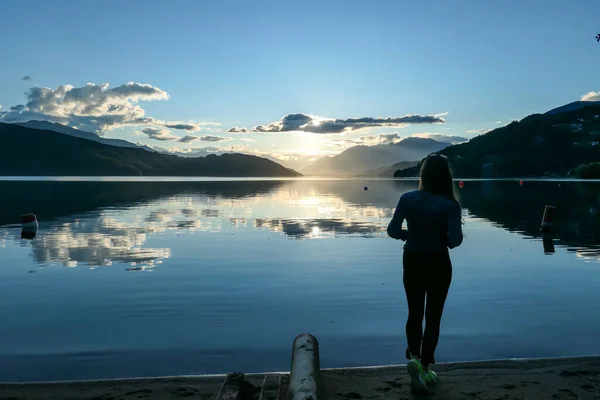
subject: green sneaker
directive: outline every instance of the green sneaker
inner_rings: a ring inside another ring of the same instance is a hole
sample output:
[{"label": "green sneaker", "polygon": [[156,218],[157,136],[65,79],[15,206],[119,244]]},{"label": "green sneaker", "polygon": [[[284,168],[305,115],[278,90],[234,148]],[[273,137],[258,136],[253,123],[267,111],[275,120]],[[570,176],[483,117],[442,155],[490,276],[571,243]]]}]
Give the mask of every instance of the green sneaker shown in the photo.
[{"label": "green sneaker", "polygon": [[414,358],[408,362],[407,366],[407,370],[411,379],[410,385],[413,392],[418,395],[425,395],[429,393],[426,382],[426,377],[425,372],[421,364],[418,359]]},{"label": "green sneaker", "polygon": [[435,384],[439,383],[439,379],[436,373],[430,369],[426,372],[425,373],[425,377],[424,379],[426,384]]}]

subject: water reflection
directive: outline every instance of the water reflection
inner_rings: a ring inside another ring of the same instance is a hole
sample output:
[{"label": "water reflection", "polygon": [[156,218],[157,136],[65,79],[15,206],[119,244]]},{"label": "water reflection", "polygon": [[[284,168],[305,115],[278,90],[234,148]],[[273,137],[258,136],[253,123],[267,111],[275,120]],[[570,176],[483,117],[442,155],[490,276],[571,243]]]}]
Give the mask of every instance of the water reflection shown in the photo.
[{"label": "water reflection", "polygon": [[257,228],[267,228],[273,231],[281,232],[292,238],[309,238],[332,237],[340,235],[350,235],[364,237],[372,237],[376,234],[381,233],[385,231],[385,227],[380,224],[354,221],[347,221],[340,219],[312,219],[300,220],[278,219],[263,219],[259,218],[254,221]]},{"label": "water reflection", "polygon": [[600,217],[597,211],[600,206],[600,184],[593,182],[567,182],[527,181],[521,186],[518,181],[472,181],[466,183],[460,194],[463,205],[471,215],[485,219],[502,228],[538,240],[542,239],[540,228],[545,205],[557,206],[553,230],[556,245],[563,246],[585,258],[600,256]]},{"label": "water reflection", "polygon": [[[20,247],[31,247],[32,258],[41,265],[59,264],[69,267],[83,265],[91,267],[109,266],[115,263],[129,264],[128,270],[148,270],[172,256],[172,250],[161,239],[160,246],[148,245],[149,239],[173,231],[166,242],[178,240],[176,233],[186,232],[236,233],[250,230],[278,232],[291,239],[315,239],[345,236],[366,238],[386,237],[385,230],[400,194],[417,186],[415,181],[370,181],[366,192],[362,181],[250,181],[243,182],[0,182],[0,189],[5,194],[0,212],[0,247],[6,247],[8,241]],[[521,186],[518,182],[470,181],[460,190],[461,200],[467,216],[484,219],[499,227],[542,242],[540,224],[544,206],[550,204],[557,207],[553,244],[545,241],[545,247],[554,244],[565,247],[579,257],[596,260],[600,257],[600,216],[597,211],[600,204],[600,184],[579,182],[526,182]],[[25,212],[36,212],[40,221],[40,229],[33,240],[22,240],[20,229],[5,227]]]}]

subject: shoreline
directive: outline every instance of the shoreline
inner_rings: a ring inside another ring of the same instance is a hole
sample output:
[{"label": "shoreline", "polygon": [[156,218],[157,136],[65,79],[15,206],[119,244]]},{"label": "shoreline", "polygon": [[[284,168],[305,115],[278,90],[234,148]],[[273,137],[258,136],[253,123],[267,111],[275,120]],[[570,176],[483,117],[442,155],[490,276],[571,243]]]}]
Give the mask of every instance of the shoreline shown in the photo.
[{"label": "shoreline", "polygon": [[[119,182],[211,182],[268,181],[361,181],[365,180],[374,181],[418,181],[420,177],[391,177],[369,176],[315,176],[309,175],[289,177],[267,176],[201,176],[153,175],[134,176],[130,175],[24,175],[20,176],[6,175],[0,175],[0,182]],[[478,177],[458,177],[453,177],[453,181],[507,181],[542,182],[600,182],[600,178],[551,177],[529,177],[525,176],[488,178]]]},{"label": "shoreline", "polygon": [[[543,399],[562,398],[595,399],[600,398],[600,356],[518,359],[438,363],[434,366],[443,381],[431,389],[433,396],[424,396],[440,400],[451,399]],[[138,378],[121,378],[105,380],[22,383],[0,383],[0,400],[32,400],[85,399],[106,400],[150,398],[161,400],[179,399],[183,397],[193,397],[197,399],[214,399],[227,374]],[[321,369],[328,399],[409,399],[413,397],[410,392],[404,364],[375,366]],[[260,387],[266,375],[287,376],[288,372],[247,373],[244,378],[255,387]]]}]

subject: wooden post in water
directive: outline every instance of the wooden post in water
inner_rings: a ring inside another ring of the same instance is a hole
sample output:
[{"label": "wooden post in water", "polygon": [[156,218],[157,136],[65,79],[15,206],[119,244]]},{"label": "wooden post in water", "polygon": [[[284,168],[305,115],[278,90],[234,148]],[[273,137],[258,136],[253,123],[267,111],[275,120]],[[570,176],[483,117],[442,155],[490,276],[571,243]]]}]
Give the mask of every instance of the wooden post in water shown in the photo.
[{"label": "wooden post in water", "polygon": [[556,210],[556,207],[548,205],[546,205],[544,211],[541,226],[541,231],[544,233],[548,234],[552,233],[554,218]]}]

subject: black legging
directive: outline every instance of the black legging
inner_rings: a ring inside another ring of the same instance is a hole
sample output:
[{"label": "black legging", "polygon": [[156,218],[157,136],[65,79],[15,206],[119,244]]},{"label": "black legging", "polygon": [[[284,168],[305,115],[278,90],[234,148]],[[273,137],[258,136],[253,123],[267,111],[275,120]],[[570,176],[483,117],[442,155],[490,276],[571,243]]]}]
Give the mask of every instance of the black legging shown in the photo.
[{"label": "black legging", "polygon": [[[434,355],[439,338],[440,326],[444,305],[452,278],[452,267],[448,251],[444,251],[437,253],[421,253],[404,251],[403,258],[403,279],[409,311],[406,329],[408,345],[406,357],[410,359],[410,355],[419,356],[424,368],[435,362]],[[425,331],[423,335],[422,325],[424,313],[426,321]]]}]

